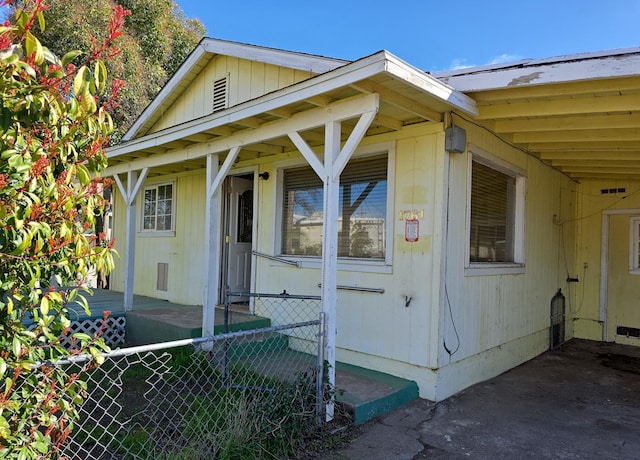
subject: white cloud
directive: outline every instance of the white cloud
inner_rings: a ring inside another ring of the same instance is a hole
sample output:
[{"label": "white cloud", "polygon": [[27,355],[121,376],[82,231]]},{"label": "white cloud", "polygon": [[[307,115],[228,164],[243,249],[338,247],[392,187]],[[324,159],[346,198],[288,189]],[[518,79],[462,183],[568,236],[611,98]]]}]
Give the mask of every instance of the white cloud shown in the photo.
[{"label": "white cloud", "polygon": [[507,54],[506,53],[495,57],[488,62],[489,65],[495,64],[499,64],[516,61],[523,59],[521,57],[517,55]]},{"label": "white cloud", "polygon": [[[493,65],[517,61],[523,58],[519,56],[505,53],[500,55],[493,58],[485,63],[479,65]],[[448,71],[466,69],[466,68],[475,67],[479,66],[478,64],[472,64],[468,63],[467,59],[463,58],[457,58],[453,59],[447,69]]]}]

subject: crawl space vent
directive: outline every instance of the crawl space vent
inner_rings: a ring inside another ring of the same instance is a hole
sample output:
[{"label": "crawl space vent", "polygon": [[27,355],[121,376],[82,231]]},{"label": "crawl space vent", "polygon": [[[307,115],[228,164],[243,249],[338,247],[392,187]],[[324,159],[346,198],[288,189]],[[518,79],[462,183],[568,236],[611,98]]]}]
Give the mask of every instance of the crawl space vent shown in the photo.
[{"label": "crawl space vent", "polygon": [[606,189],[601,189],[601,194],[605,195],[606,194],[611,194],[626,193],[626,188],[610,188]]},{"label": "crawl space vent", "polygon": [[619,326],[617,326],[616,330],[616,334],[622,336],[638,338],[640,338],[640,329],[631,327]]}]

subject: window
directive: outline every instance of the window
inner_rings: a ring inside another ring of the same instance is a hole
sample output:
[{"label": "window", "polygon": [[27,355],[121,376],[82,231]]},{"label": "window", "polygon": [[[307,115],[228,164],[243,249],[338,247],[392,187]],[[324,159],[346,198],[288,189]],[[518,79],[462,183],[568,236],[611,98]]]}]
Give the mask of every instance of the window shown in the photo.
[{"label": "window", "polygon": [[174,208],[175,204],[174,191],[174,183],[167,183],[144,188],[143,196],[144,202],[142,220],[142,232],[172,232],[174,229]]},{"label": "window", "polygon": [[631,217],[630,220],[630,270],[631,273],[640,274],[640,217]]},{"label": "window", "polygon": [[474,154],[471,163],[471,171],[468,267],[494,267],[501,264],[505,266],[524,263],[524,196],[525,178],[523,173],[496,158]]},{"label": "window", "polygon": [[[387,249],[387,174],[388,154],[364,158],[352,159],[345,168],[340,177],[340,196],[338,250],[338,256],[345,258],[385,260]],[[286,255],[320,256],[322,251],[323,207],[323,183],[310,167],[288,169],[283,172],[282,253]]]}]

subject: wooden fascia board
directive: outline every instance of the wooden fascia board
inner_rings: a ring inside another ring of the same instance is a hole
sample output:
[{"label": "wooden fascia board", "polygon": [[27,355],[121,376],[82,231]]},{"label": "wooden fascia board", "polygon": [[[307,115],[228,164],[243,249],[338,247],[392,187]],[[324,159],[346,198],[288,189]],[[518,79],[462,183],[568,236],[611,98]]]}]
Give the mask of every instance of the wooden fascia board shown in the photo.
[{"label": "wooden fascia board", "polygon": [[460,110],[472,116],[478,116],[478,109],[476,103],[473,99],[427,73],[416,68],[387,52],[382,52],[386,55],[387,71],[407,84],[429,94],[454,109]]},{"label": "wooden fascia board", "polygon": [[551,62],[539,61],[529,61],[510,68],[484,70],[478,69],[477,74],[472,70],[465,74],[459,75],[436,75],[440,80],[449,84],[458,91],[469,92],[530,85],[540,85],[554,83],[562,83],[640,75],[640,53],[636,50],[626,55],[620,54],[592,58],[587,56],[582,58],[568,56],[566,61]]},{"label": "wooden fascia board", "polygon": [[204,38],[201,42],[202,47],[206,52],[235,57],[248,60],[310,72],[316,74],[322,74],[330,71],[342,66],[350,63],[350,61],[271,48],[241,43],[209,38]]},{"label": "wooden fascia board", "polygon": [[367,112],[377,111],[379,107],[379,96],[375,94],[368,94],[335,103],[326,108],[318,108],[296,114],[288,119],[273,121],[253,130],[245,130],[231,136],[205,143],[193,145],[183,150],[179,150],[161,155],[156,155],[129,162],[124,162],[107,168],[101,175],[108,176],[132,170],[137,170],[148,167],[152,167],[199,158],[211,153],[225,152],[235,147],[261,142],[276,137],[283,136],[291,132],[300,132],[320,126],[333,121],[340,121],[352,118]]}]

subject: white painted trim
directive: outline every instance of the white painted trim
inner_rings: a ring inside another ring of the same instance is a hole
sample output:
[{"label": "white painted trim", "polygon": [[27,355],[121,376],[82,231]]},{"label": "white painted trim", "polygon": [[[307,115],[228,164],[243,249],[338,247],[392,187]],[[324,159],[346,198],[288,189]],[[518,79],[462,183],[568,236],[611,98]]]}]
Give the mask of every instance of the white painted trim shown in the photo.
[{"label": "white painted trim", "polygon": [[351,159],[354,152],[364,137],[366,133],[377,113],[377,109],[376,111],[370,111],[362,114],[353,130],[344,145],[341,149],[336,159],[332,173],[332,180],[339,180],[339,178],[349,160]]},{"label": "white painted trim", "polygon": [[289,133],[288,132],[288,136],[298,149],[307,162],[312,168],[317,175],[322,179],[325,175],[325,167],[315,153],[309,146],[299,133],[294,131]]},{"label": "white painted trim", "polygon": [[215,54],[229,56],[273,65],[286,67],[298,70],[308,71],[312,73],[321,74],[350,63],[351,61],[297,52],[278,49],[230,41],[211,38],[202,38],[200,45],[204,51]]},{"label": "white painted trim", "polygon": [[470,263],[469,266],[465,267],[465,276],[485,276],[511,274],[522,274],[526,272],[526,266],[522,264],[513,263],[515,264],[479,263]]},{"label": "white painted trim", "polygon": [[[379,96],[375,94],[367,94],[344,101],[337,102],[328,106],[298,113],[288,119],[266,124],[257,128],[241,132],[219,140],[198,144],[194,147],[165,154],[154,155],[109,167],[102,173],[103,177],[141,168],[165,165],[203,157],[210,153],[219,153],[235,147],[240,147],[282,136],[295,131],[303,131],[321,126],[331,121],[340,121],[356,117],[366,112],[379,110]],[[185,130],[176,132],[172,129],[123,144],[110,153],[111,157],[154,147],[193,134],[245,118],[245,115],[240,115],[213,123],[202,123]],[[220,117],[225,111],[214,114]],[[180,126],[191,125],[187,123]]]},{"label": "white painted trim", "polygon": [[233,147],[229,152],[226,157],[222,166],[217,173],[215,178],[208,193],[209,193],[208,198],[212,198],[215,193],[219,190],[220,186],[223,181],[227,176],[240,151],[240,147]]},{"label": "white painted trim", "polygon": [[222,222],[220,217],[221,203],[221,194],[217,191],[212,191],[212,185],[218,174],[218,154],[209,154],[206,159],[205,224],[205,241],[204,254],[205,258],[203,304],[202,335],[207,336],[213,335],[215,322],[215,310],[220,290],[220,239]]},{"label": "white painted trim", "polygon": [[608,337],[607,329],[608,325],[608,268],[609,243],[610,215],[627,215],[640,214],[640,208],[608,210],[602,211],[601,237],[600,272],[600,294],[599,321],[602,322],[602,341],[607,341]]},{"label": "white painted trim", "polygon": [[[385,225],[385,233],[386,237],[385,244],[386,250],[385,259],[356,259],[339,257],[338,262],[338,270],[379,273],[391,273],[391,268],[393,264],[393,247],[394,233],[393,229],[394,221],[395,179],[396,141],[390,141],[359,146],[352,155],[353,159],[387,153],[387,221]],[[275,163],[277,186],[273,188],[275,194],[273,198],[276,203],[276,214],[272,230],[274,237],[273,247],[280,258],[299,263],[300,267],[307,268],[320,268],[321,264],[320,256],[295,256],[282,254],[282,224],[283,174],[285,169],[305,166],[298,159],[289,159]]]},{"label": "white painted trim", "polygon": [[[139,237],[175,237],[176,232],[177,195],[177,179],[171,180],[155,181],[146,184],[142,189],[142,193],[140,197],[141,202],[140,207],[140,224],[137,232]],[[144,229],[144,192],[147,190],[160,187],[165,185],[172,185],[172,205],[171,226],[171,230],[166,230]],[[136,193],[136,200],[138,194]]]}]

